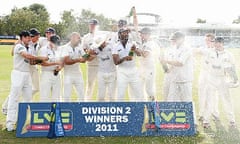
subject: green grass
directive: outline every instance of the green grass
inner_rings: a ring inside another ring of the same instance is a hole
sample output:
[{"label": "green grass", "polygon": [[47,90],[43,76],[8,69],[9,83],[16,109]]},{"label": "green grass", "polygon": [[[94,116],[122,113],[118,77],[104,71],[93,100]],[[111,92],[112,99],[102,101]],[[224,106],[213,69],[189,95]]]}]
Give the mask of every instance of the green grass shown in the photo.
[{"label": "green grass", "polygon": [[[204,131],[200,124],[198,128],[200,134],[190,137],[169,137],[165,136],[151,137],[67,137],[55,139],[39,138],[16,138],[14,132],[0,131],[0,144],[10,144],[15,143],[19,144],[23,143],[28,144],[35,144],[39,143],[43,144],[47,143],[68,144],[74,143],[89,144],[161,144],[197,144],[195,143],[204,144],[210,143],[231,144],[235,144],[240,143],[240,135],[238,129],[229,129],[227,125],[227,120],[221,107],[222,104],[220,103],[221,120],[222,124],[218,123],[212,123],[212,130]],[[0,45],[0,103],[1,105],[9,93],[10,87],[10,76],[12,68],[12,57],[10,53],[11,46]],[[240,87],[235,89],[231,89],[231,94],[234,100],[234,108],[236,117],[237,125],[240,126],[240,120],[239,111],[240,107],[239,103],[240,99]],[[162,93],[163,73],[161,68],[159,64],[157,64],[157,78],[156,76],[157,99],[160,100],[162,99]],[[197,85],[197,80],[199,72],[199,67],[198,57],[196,57],[195,72],[195,78],[193,82],[193,98],[195,103],[196,109],[196,115],[198,112],[198,108]],[[240,57],[240,49],[229,49],[235,55],[238,74],[240,77],[239,67],[240,69],[240,62],[237,61]],[[0,128],[4,126],[5,122],[6,116],[0,113]],[[81,66],[84,78],[86,77],[85,64],[81,64]],[[40,98],[38,94],[34,97],[34,101],[36,101]],[[73,100],[76,100],[76,94],[74,91],[73,96]],[[96,97],[96,88],[94,94]]]}]

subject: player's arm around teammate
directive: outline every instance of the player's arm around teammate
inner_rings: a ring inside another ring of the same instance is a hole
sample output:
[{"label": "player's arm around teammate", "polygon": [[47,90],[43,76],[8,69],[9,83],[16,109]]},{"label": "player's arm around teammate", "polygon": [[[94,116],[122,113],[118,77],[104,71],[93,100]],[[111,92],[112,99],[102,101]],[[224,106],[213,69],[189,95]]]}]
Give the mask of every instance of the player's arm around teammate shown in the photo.
[{"label": "player's arm around teammate", "polygon": [[20,34],[21,43],[16,45],[14,49],[14,57],[13,69],[11,75],[11,87],[8,104],[8,108],[6,122],[6,127],[8,131],[12,131],[16,128],[14,126],[17,120],[17,110],[19,98],[22,93],[23,102],[30,102],[32,99],[32,89],[30,71],[29,67],[30,61],[36,60],[37,58],[38,57],[32,55],[27,52],[28,48],[27,48],[30,41],[30,33],[27,31],[22,31]]}]

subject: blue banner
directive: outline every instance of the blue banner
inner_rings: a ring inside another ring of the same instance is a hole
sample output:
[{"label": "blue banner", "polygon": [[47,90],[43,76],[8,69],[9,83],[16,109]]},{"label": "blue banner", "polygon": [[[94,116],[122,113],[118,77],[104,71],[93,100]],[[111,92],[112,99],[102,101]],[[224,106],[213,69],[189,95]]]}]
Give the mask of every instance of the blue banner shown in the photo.
[{"label": "blue banner", "polygon": [[[188,102],[78,102],[80,103],[75,102],[71,103],[58,103],[61,110],[61,117],[65,135],[63,136],[158,136],[162,135],[181,136],[190,136],[195,134],[194,122],[193,118],[192,103]],[[19,107],[17,129],[16,137],[47,137],[49,131],[51,118],[51,109],[52,103],[20,103]]]}]

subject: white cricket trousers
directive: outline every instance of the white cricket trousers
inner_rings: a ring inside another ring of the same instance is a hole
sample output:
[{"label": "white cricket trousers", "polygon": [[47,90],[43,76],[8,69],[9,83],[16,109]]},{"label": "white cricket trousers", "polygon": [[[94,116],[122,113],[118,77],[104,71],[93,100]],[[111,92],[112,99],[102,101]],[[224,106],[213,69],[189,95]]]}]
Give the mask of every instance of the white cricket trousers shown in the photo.
[{"label": "white cricket trousers", "polygon": [[34,66],[30,66],[30,73],[32,81],[32,95],[33,97],[35,93],[36,94],[39,90],[39,74],[38,69]]},{"label": "white cricket trousers", "polygon": [[[30,74],[32,81],[32,95],[33,97],[35,93],[36,94],[39,90],[39,73],[37,68],[33,67],[30,66]],[[7,109],[8,105],[8,103],[10,95],[7,96],[9,97],[7,97],[2,105],[2,109]]]},{"label": "white cricket trousers", "polygon": [[77,101],[80,102],[84,101],[84,82],[82,76],[82,74],[80,73],[72,73],[64,72],[64,90],[63,101],[65,102],[69,102],[71,101],[72,89],[74,85],[77,95],[77,99],[78,97]]},{"label": "white cricket trousers", "polygon": [[25,102],[31,102],[32,98],[32,86],[31,77],[29,72],[23,72],[16,70],[12,70],[11,75],[11,87],[8,104],[8,108],[6,122],[6,128],[11,127],[15,124],[17,120],[18,108],[18,104],[20,95],[22,94],[22,101]]},{"label": "white cricket trousers", "polygon": [[174,102],[192,102],[192,82],[170,82],[169,88],[169,92],[167,97],[167,101]]},{"label": "white cricket trousers", "polygon": [[167,97],[167,101],[170,102],[192,102],[193,109],[193,113],[194,123],[197,124],[196,122],[196,118],[195,105],[193,101],[192,94],[192,82],[176,82],[170,81],[169,88],[169,93]]},{"label": "white cricket trousers", "polygon": [[166,101],[167,101],[168,96],[169,92],[170,85],[172,81],[172,76],[170,74],[166,73],[165,74],[163,82],[163,100]]},{"label": "white cricket trousers", "polygon": [[53,71],[42,71],[41,75],[40,86],[40,101],[43,102],[55,102],[60,101],[61,93],[61,88],[60,71],[56,77],[53,73]]},{"label": "white cricket trousers", "polygon": [[116,91],[116,72],[108,72],[110,73],[104,72],[98,72],[98,101],[101,102],[109,100],[110,101],[115,101]]},{"label": "white cricket trousers", "polygon": [[149,101],[150,101],[156,96],[155,93],[156,95],[155,80],[155,70],[145,70],[145,71],[141,73],[142,84],[142,88],[144,91],[144,100]]},{"label": "white cricket trousers", "polygon": [[85,101],[93,101],[93,92],[97,77],[98,69],[98,65],[88,65],[87,68],[87,81],[86,92]]},{"label": "white cricket trousers", "polygon": [[144,101],[143,93],[140,76],[139,73],[136,68],[132,69],[128,69],[120,68],[118,66],[117,75],[117,97],[116,101],[127,101],[127,99],[125,97],[126,91],[128,88],[129,85],[129,100],[132,101]]},{"label": "white cricket trousers", "polygon": [[200,73],[198,83],[198,91],[199,107],[199,115],[200,117],[204,117],[205,112],[207,109],[206,110],[206,105],[209,105],[209,99],[208,99],[210,95],[208,94],[211,94],[211,98],[215,100],[212,101],[215,101],[211,104],[212,110],[211,108],[212,112],[211,112],[215,117],[219,117],[218,103],[218,99],[219,100],[217,95],[212,92],[211,93],[209,88],[208,90],[208,86],[207,81],[208,83],[207,77],[209,74],[206,70],[202,70]]},{"label": "white cricket trousers", "polygon": [[219,97],[222,101],[223,106],[224,110],[227,115],[229,122],[235,122],[235,117],[234,113],[233,106],[232,98],[229,92],[229,88],[224,76],[214,76],[210,75],[212,76],[208,76],[208,80],[209,80],[208,84],[209,84],[207,91],[209,91],[210,92],[208,96],[209,103],[208,104],[206,108],[204,120],[204,123],[208,123],[210,122],[210,118],[213,107],[214,103],[216,103],[214,96],[216,95],[216,91]]}]

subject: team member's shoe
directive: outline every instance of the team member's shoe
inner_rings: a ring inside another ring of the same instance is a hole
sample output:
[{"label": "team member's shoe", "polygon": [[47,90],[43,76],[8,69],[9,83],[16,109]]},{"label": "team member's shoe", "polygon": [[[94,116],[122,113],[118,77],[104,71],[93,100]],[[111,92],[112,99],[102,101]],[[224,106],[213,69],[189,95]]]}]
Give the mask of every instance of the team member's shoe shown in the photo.
[{"label": "team member's shoe", "polygon": [[5,115],[7,115],[7,109],[3,108],[2,109],[2,113]]},{"label": "team member's shoe", "polygon": [[208,129],[211,128],[211,127],[209,123],[203,123],[203,127],[204,129]]},{"label": "team member's shoe", "polygon": [[16,125],[15,125],[10,124],[6,126],[6,130],[9,132],[11,132],[16,130]]},{"label": "team member's shoe", "polygon": [[235,128],[237,127],[235,122],[231,121],[229,124],[230,127]]}]

